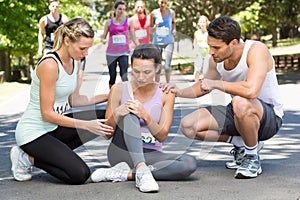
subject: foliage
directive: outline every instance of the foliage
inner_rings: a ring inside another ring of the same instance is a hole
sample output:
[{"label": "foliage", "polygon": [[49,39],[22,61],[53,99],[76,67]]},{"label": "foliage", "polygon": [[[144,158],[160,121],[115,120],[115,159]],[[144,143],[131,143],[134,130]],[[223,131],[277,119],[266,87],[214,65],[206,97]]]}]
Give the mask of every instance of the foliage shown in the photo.
[{"label": "foliage", "polygon": [[[169,7],[176,11],[176,23],[178,35],[183,35],[192,38],[194,33],[197,28],[197,21],[200,15],[204,14],[211,20],[218,16],[223,15],[232,16],[240,22],[242,28],[243,36],[246,38],[255,33],[259,35],[263,35],[272,34],[273,46],[276,46],[278,33],[281,39],[297,35],[300,22],[300,0],[247,0],[249,1],[240,0],[169,0]],[[0,69],[4,69],[1,63],[7,63],[8,69],[15,65],[20,65],[32,63],[33,57],[37,52],[38,44],[37,38],[38,30],[38,22],[40,18],[49,12],[48,7],[48,0],[43,1],[29,0],[0,0],[0,20],[1,24],[0,28]],[[115,0],[60,0],[61,4],[60,12],[71,18],[78,16],[82,17],[91,23],[95,31],[96,30],[102,29],[105,21],[113,16],[113,7]],[[159,7],[158,0],[145,1],[148,10],[148,13]],[[127,0],[127,10],[128,16],[133,15],[134,4],[135,0]],[[8,57],[9,61],[4,61],[2,59]]]},{"label": "foliage", "polygon": [[[293,0],[295,1],[287,0],[275,0],[271,1],[263,0],[259,0],[260,8],[259,17],[259,21],[264,27],[270,31],[273,37],[273,46],[277,46],[277,36],[279,32],[285,30],[285,29],[289,32],[294,26],[299,27],[299,20],[300,0]],[[287,37],[283,37],[281,38],[285,38]]]}]

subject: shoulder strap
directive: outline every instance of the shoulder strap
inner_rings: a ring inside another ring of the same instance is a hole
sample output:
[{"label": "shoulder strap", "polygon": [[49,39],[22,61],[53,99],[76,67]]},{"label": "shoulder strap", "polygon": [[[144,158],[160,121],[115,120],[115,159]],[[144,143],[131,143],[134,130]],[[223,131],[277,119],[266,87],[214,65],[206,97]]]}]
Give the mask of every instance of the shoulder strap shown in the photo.
[{"label": "shoulder strap", "polygon": [[[44,60],[48,58],[51,58],[55,60],[56,62],[60,62],[61,66],[62,64],[62,63],[57,53],[55,52],[50,52],[48,53],[39,60],[37,64],[38,65]],[[60,63],[56,63],[58,64]]]},{"label": "shoulder strap", "polygon": [[133,90],[130,82],[128,81],[126,82],[127,86],[128,92],[131,98],[134,99],[133,92]]}]

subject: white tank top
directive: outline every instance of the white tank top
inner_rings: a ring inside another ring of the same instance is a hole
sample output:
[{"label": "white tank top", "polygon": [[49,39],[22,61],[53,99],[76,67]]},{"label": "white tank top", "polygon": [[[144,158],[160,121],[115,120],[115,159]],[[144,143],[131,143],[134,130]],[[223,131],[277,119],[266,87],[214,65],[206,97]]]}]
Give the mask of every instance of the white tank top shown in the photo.
[{"label": "white tank top", "polygon": [[[258,98],[262,100],[266,103],[274,105],[273,109],[276,115],[281,118],[283,117],[283,105],[279,92],[278,83],[275,70],[275,64],[273,59],[273,66],[272,70],[267,73],[266,77],[261,90]],[[217,64],[217,70],[220,74],[222,78],[222,80],[230,82],[237,82],[245,80],[248,72],[247,58],[248,52],[251,46],[255,41],[250,40],[246,40],[242,56],[239,62],[235,68],[231,70],[228,70],[224,69],[224,62],[221,62]]]},{"label": "white tank top", "polygon": [[[26,110],[21,119],[18,123],[15,134],[16,139],[18,146],[28,143],[45,134],[57,128],[57,124],[53,124],[43,120],[40,109],[40,98],[39,94],[40,86],[40,81],[36,73],[39,63],[33,73],[30,94],[30,100]],[[55,59],[58,65],[59,75],[58,79],[56,82],[56,88],[55,101],[53,109],[56,113],[62,114],[69,108],[68,99],[69,95],[75,90],[77,83],[77,73],[78,69],[77,62],[74,62],[73,74],[67,74],[58,58],[53,54],[46,54],[41,60],[48,57]]]}]

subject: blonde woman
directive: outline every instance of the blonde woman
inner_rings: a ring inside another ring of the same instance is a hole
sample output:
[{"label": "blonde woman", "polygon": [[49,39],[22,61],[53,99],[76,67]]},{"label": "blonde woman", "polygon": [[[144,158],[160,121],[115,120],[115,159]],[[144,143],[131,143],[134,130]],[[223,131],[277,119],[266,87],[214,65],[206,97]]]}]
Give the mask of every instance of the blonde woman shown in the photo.
[{"label": "blonde woman", "polygon": [[208,31],[207,33],[208,19],[206,16],[202,15],[199,17],[198,24],[198,29],[194,34],[194,48],[196,52],[196,56],[194,66],[194,72],[195,82],[199,81],[199,78],[203,79],[208,70],[209,64],[210,55],[209,54],[209,47],[207,43]]},{"label": "blonde woman", "polygon": [[37,65],[33,74],[31,88],[30,102],[24,114],[18,123],[15,134],[17,145],[11,149],[12,174],[17,181],[26,181],[31,180],[32,176],[30,169],[34,166],[43,170],[60,180],[68,184],[83,184],[89,178],[90,174],[89,168],[86,164],[73,150],[88,141],[98,136],[110,136],[114,131],[112,127],[104,124],[104,119],[105,111],[86,113],[77,113],[78,119],[73,118],[72,113],[67,116],[62,114],[70,107],[89,105],[102,102],[107,100],[107,95],[98,95],[89,99],[85,96],[80,95],[78,91],[80,82],[79,67],[77,63],[88,54],[88,49],[93,45],[94,32],[89,24],[81,18],[75,18],[58,28],[56,32],[53,52],[49,53],[42,58]]}]

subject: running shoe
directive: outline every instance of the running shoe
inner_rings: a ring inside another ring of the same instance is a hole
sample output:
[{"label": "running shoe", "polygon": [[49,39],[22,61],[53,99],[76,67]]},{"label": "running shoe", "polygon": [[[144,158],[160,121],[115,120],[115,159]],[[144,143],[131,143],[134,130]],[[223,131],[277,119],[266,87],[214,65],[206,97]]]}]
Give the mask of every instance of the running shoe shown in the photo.
[{"label": "running shoe", "polygon": [[130,170],[130,168],[126,162],[121,162],[116,165],[110,168],[101,168],[94,171],[91,176],[91,180],[94,182],[104,182],[108,181],[117,182],[122,182],[127,181],[127,177]]},{"label": "running shoe", "polygon": [[[231,161],[225,163],[226,168],[231,169],[236,169],[240,166],[245,153],[245,148],[243,147],[237,148],[239,147],[234,147],[230,152],[231,155],[233,155],[234,159]],[[263,141],[259,141],[258,144],[258,154],[263,147],[264,143]]]},{"label": "running shoe", "polygon": [[16,146],[13,146],[10,152],[10,157],[12,165],[11,170],[12,170],[12,174],[15,180],[20,181],[28,181],[32,179],[32,173],[31,175],[32,169],[32,165],[28,165],[25,159],[24,158],[24,154],[26,154],[20,147]]},{"label": "running shoe", "polygon": [[261,164],[259,155],[254,155],[246,154],[243,159],[241,164],[235,173],[235,178],[240,179],[254,178],[261,174],[262,172]]},{"label": "running shoe", "polygon": [[136,177],[135,175],[136,183],[136,187],[142,192],[157,192],[159,191],[159,187],[152,174],[151,171],[148,166],[144,165],[141,165],[136,171]]}]

